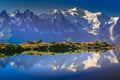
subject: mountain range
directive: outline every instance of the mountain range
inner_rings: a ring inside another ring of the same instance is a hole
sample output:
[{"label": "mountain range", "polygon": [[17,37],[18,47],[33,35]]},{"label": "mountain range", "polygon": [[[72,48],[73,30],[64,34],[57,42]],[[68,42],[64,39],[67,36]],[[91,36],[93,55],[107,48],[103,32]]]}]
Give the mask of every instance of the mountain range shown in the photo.
[{"label": "mountain range", "polygon": [[46,42],[57,41],[57,42],[64,41],[73,41],[82,42],[95,41],[99,40],[104,41],[109,43],[118,44],[116,45],[120,44],[120,21],[119,17],[111,17],[101,12],[91,12],[87,10],[79,9],[81,8],[74,7],[74,8],[63,10],[54,9],[47,13],[41,14],[40,15],[36,14],[28,9],[26,11],[22,12],[19,11],[19,10],[9,13],[5,10],[1,11],[0,14],[0,40],[1,42],[18,43],[22,43],[28,41],[38,40],[42,40]]}]

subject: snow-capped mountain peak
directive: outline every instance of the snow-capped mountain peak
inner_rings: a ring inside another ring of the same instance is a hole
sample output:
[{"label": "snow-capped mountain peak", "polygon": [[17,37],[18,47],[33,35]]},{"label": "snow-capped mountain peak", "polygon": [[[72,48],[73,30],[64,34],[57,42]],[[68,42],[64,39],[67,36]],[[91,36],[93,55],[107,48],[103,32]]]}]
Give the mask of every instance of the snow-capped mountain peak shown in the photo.
[{"label": "snow-capped mountain peak", "polygon": [[54,14],[62,12],[61,11],[57,9],[53,9],[51,12],[51,14]]},{"label": "snow-capped mountain peak", "polygon": [[[15,41],[22,42],[30,40],[37,40],[41,39],[45,41],[63,41],[64,39],[68,39],[68,38],[74,41],[91,41],[102,40],[107,42],[111,42],[116,44],[119,43],[120,35],[119,29],[120,21],[118,17],[110,17],[101,12],[91,12],[87,10],[80,9],[76,7],[74,8],[63,10],[53,9],[53,10],[46,14],[37,15],[33,12],[28,9],[25,11],[23,13],[18,10],[14,12],[9,14],[4,10],[1,12],[0,13],[0,32],[3,31],[6,26],[8,26],[11,31],[12,36],[9,40],[9,42],[13,42],[14,44],[14,39],[19,36],[18,40]],[[23,36],[25,37],[23,40]],[[56,35],[56,39],[54,38]],[[47,39],[49,36],[49,40]],[[106,34],[103,34],[104,33]]]},{"label": "snow-capped mountain peak", "polygon": [[80,9],[79,8],[75,7],[68,10],[70,12],[76,12]]},{"label": "snow-capped mountain peak", "polygon": [[87,10],[84,10],[86,16],[94,16],[92,15],[97,16],[103,15],[102,14],[102,12],[96,12],[94,13]]},{"label": "snow-capped mountain peak", "polygon": [[15,10],[14,12],[9,13],[9,16],[12,17],[16,17],[22,14],[19,10]]},{"label": "snow-capped mountain peak", "polygon": [[17,14],[14,13],[10,13],[10,17],[13,17]]},{"label": "snow-capped mountain peak", "polygon": [[84,16],[85,14],[83,9],[80,9],[76,7],[70,9],[68,9],[68,14],[69,12],[72,16],[79,15],[80,16]]}]

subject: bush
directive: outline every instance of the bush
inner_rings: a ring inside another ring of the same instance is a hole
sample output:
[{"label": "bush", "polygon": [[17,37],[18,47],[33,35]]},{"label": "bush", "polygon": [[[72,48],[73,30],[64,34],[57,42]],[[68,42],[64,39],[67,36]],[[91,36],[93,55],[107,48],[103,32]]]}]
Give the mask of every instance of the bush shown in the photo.
[{"label": "bush", "polygon": [[41,43],[43,41],[41,40],[37,41],[35,42],[37,43]]}]

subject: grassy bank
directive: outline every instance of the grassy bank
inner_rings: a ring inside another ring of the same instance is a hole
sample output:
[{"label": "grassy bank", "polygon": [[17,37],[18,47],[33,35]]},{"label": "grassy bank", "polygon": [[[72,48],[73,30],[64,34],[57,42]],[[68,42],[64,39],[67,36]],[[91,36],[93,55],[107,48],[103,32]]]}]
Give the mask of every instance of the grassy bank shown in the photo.
[{"label": "grassy bank", "polygon": [[101,41],[87,42],[52,42],[46,43],[41,41],[37,41],[29,42],[31,41],[24,43],[20,44],[16,45],[18,44],[1,43],[0,44],[0,55],[5,56],[12,55],[16,55],[16,54],[24,52],[24,53],[31,54],[49,54],[62,53],[66,53],[81,52],[103,52],[107,50],[118,48],[120,48],[114,45],[110,44],[108,44],[106,43]]}]

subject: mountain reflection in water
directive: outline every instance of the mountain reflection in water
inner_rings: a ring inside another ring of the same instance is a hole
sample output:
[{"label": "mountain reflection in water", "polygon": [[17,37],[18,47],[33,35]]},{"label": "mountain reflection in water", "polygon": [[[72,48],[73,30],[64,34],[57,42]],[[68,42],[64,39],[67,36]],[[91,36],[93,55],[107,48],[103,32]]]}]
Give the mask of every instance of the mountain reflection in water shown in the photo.
[{"label": "mountain reflection in water", "polygon": [[[19,80],[23,79],[32,80],[38,80],[42,79],[47,80],[51,79],[52,80],[90,80],[108,80],[106,79],[113,80],[120,80],[119,76],[120,72],[119,68],[117,67],[120,67],[119,61],[120,63],[120,51],[116,50],[110,50],[103,53],[94,53],[90,52],[86,53],[85,52],[81,53],[69,54],[65,54],[47,55],[33,55],[21,54],[17,56],[14,56],[6,58],[0,58],[0,78],[2,78],[2,80],[13,79]],[[27,77],[22,77],[25,76]]]}]

